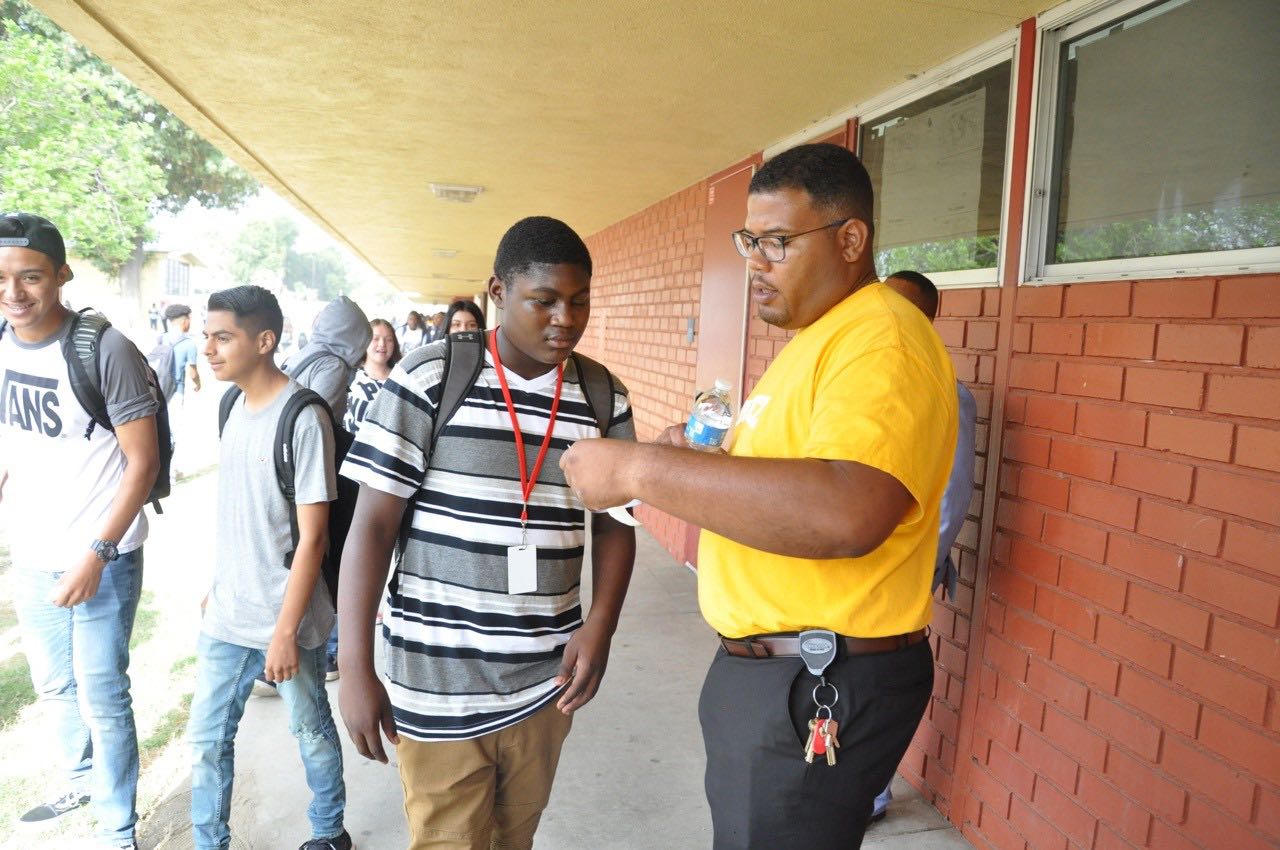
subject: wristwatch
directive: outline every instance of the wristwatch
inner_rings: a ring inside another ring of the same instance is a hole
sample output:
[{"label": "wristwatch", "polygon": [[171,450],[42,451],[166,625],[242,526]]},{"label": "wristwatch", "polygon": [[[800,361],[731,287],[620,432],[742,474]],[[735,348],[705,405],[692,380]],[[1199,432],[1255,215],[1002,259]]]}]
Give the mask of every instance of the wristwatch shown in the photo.
[{"label": "wristwatch", "polygon": [[117,542],[108,540],[96,539],[90,545],[90,547],[101,561],[108,563],[116,559],[119,554],[117,546]]}]

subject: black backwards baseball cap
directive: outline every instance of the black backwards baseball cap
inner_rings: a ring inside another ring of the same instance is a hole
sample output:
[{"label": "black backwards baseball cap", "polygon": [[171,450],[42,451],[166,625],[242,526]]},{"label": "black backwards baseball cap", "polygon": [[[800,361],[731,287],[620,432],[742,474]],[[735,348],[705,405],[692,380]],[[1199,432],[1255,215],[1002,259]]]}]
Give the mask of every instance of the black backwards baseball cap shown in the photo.
[{"label": "black backwards baseball cap", "polygon": [[[31,213],[7,213],[0,220],[0,247],[18,247],[27,248],[46,254],[53,262],[55,270],[60,269],[66,264],[66,253],[64,240],[57,227],[44,218]],[[75,276],[68,270],[68,281]]]}]

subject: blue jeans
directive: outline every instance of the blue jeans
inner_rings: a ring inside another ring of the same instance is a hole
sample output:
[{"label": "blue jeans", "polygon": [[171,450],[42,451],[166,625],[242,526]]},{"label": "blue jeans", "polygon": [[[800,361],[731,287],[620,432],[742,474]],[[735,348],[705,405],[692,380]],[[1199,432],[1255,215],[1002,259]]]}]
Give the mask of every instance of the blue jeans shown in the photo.
[{"label": "blue jeans", "polygon": [[101,837],[109,843],[125,843],[133,838],[136,821],[136,790],[139,767],[137,740],[128,673],[129,643],[142,586],[143,553],[141,548],[119,556],[105,566],[96,596],[70,609],[53,606],[47,597],[63,572],[46,572],[23,567],[14,570],[15,601],[34,689],[54,718],[58,738],[52,751],[71,788],[90,794]]},{"label": "blue jeans", "polygon": [[893,799],[891,788],[892,779],[889,784],[876,798],[873,805],[873,816],[879,815],[887,810],[887,806]]},{"label": "blue jeans", "polygon": [[[197,850],[223,850],[230,845],[229,819],[234,773],[234,739],[256,676],[263,674],[266,650],[241,647],[200,634],[198,645],[197,681],[191,709],[188,734],[192,750],[192,812],[193,836]],[[325,651],[323,645],[311,650],[299,649],[299,671],[295,677],[279,684],[279,692],[290,712],[292,734],[297,740],[312,798],[308,811],[313,838],[330,838],[342,833],[345,802],[341,747],[325,689]]]}]

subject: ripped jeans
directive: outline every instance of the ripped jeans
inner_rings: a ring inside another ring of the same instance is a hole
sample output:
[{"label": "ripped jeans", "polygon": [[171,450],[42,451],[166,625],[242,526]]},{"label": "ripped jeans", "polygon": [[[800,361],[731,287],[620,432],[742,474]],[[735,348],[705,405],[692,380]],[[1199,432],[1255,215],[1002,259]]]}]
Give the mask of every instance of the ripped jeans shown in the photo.
[{"label": "ripped jeans", "polygon": [[[222,850],[230,845],[229,823],[234,771],[234,741],[255,677],[263,672],[266,651],[229,644],[201,633],[199,638],[197,681],[187,733],[192,750],[192,832],[197,850]],[[342,752],[325,688],[325,649],[323,644],[313,650],[299,649],[299,674],[279,686],[279,692],[290,713],[290,730],[297,740],[312,800],[307,811],[313,839],[334,837],[342,833],[346,793],[342,773]],[[272,783],[282,781],[288,769],[284,767]]]}]

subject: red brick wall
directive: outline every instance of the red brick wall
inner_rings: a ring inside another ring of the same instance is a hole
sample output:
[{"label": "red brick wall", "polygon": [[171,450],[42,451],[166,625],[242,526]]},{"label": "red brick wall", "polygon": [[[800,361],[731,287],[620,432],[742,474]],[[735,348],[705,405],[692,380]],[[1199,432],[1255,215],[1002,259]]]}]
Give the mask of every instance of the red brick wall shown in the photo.
[{"label": "red brick wall", "polygon": [[960,575],[955,599],[942,600],[939,592],[933,608],[932,641],[936,663],[933,699],[899,770],[946,815],[950,812],[956,764],[959,725],[974,606],[986,458],[989,445],[1000,289],[993,288],[945,290],[941,294],[939,316],[934,326],[951,353],[957,377],[971,389],[977,403],[975,490],[967,518],[952,553]]},{"label": "red brick wall", "polygon": [[[586,239],[593,258],[592,317],[579,349],[606,364],[626,384],[630,392],[639,440],[651,440],[668,425],[685,420],[694,391],[697,345],[686,342],[686,318],[699,316],[707,187],[704,180]],[[683,560],[687,524],[655,510],[644,507],[638,512],[647,529],[676,557]]]},{"label": "red brick wall", "polygon": [[963,818],[966,835],[979,847],[1046,850],[1124,848],[1271,848],[1280,832],[1280,647],[1276,629],[1280,612],[1280,276],[1021,287],[1013,330],[1006,426],[975,727],[966,780],[971,795]]}]

